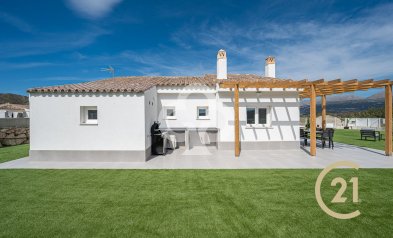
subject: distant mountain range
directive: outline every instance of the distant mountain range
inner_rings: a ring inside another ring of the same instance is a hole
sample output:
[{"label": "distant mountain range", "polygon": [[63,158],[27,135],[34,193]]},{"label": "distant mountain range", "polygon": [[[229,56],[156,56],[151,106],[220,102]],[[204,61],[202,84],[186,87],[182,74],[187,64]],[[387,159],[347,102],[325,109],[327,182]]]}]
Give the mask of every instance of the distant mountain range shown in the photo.
[{"label": "distant mountain range", "polygon": [[[353,95],[354,94],[348,95],[338,95],[327,97],[327,114],[334,114],[336,115],[342,113],[353,112],[357,112],[364,111],[370,108],[380,108],[384,107],[384,101],[385,97],[384,92],[381,92],[368,97],[361,97]],[[309,115],[309,100],[302,100],[300,108],[300,114],[303,116]],[[320,97],[317,100],[317,114],[321,113],[321,106]]]},{"label": "distant mountain range", "polygon": [[21,104],[25,105],[29,104],[29,100],[27,96],[18,95],[16,94],[5,93],[0,93],[0,104],[8,103],[15,104]]}]

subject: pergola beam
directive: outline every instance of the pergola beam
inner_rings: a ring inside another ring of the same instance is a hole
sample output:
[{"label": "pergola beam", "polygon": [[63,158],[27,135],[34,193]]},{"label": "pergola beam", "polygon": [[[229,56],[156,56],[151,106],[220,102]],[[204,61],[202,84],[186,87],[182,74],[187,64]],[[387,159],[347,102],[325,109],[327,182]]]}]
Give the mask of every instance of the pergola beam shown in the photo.
[{"label": "pergola beam", "polygon": [[387,79],[375,81],[371,79],[360,81],[356,79],[342,81],[339,79],[328,81],[321,79],[313,81],[303,80],[299,81],[287,80],[281,80],[271,79],[273,80],[239,81],[231,81],[231,80],[219,82],[219,87],[234,90],[234,118],[235,140],[234,144],[235,148],[235,155],[237,158],[240,154],[240,149],[241,145],[240,138],[239,105],[239,89],[253,88],[257,89],[264,88],[293,88],[297,90],[301,98],[310,98],[310,156],[316,156],[316,96],[322,96],[322,127],[326,129],[326,95],[336,94],[361,90],[367,90],[371,88],[378,88],[385,87],[385,136],[385,153],[388,157],[392,155],[392,92],[392,88],[393,82]]},{"label": "pergola beam", "polygon": [[322,95],[321,98],[322,115],[322,127],[324,131],[326,128],[326,95]]},{"label": "pergola beam", "polygon": [[391,156],[392,154],[392,84],[391,86],[390,84],[385,86],[385,155],[387,156]]},{"label": "pergola beam", "polygon": [[239,114],[239,87],[240,86],[236,85],[234,93],[234,126],[235,132],[234,130],[235,138],[235,145],[234,143],[235,149],[235,157],[239,157],[240,153],[240,137]]},{"label": "pergola beam", "polygon": [[315,156],[316,154],[316,98],[315,85],[311,85],[310,88],[311,93],[310,102],[310,154],[311,156]]},{"label": "pergola beam", "polygon": [[[387,85],[391,85],[393,83],[389,80],[383,80],[375,81],[371,79],[362,81],[358,81],[356,79],[347,81],[340,83],[339,84],[339,80],[334,80],[330,81],[326,84],[322,84],[316,85],[315,89],[317,97],[318,96],[336,94],[361,90],[367,90],[371,88],[376,88],[383,87]],[[310,97],[310,90],[306,88],[300,93],[300,97],[304,98],[306,97]]]},{"label": "pergola beam", "polygon": [[342,83],[341,79],[335,79],[337,80],[332,80],[327,82],[329,86],[330,85],[335,85],[342,84]]}]

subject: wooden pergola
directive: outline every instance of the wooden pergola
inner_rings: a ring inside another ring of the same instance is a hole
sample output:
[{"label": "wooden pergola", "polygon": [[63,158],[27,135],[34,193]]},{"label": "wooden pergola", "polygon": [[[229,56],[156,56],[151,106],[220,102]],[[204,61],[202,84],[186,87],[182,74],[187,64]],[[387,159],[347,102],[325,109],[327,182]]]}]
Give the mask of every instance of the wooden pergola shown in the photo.
[{"label": "wooden pergola", "polygon": [[389,80],[380,80],[376,81],[372,79],[360,81],[356,79],[345,81],[339,79],[328,81],[322,79],[314,81],[303,80],[299,81],[289,80],[282,80],[270,78],[265,78],[262,80],[245,80],[241,81],[237,80],[224,80],[219,83],[220,88],[228,88],[234,91],[234,101],[235,151],[235,155],[237,158],[240,154],[240,134],[239,111],[239,90],[241,89],[252,88],[258,90],[261,88],[269,88],[267,89],[279,88],[285,89],[292,88],[298,91],[301,98],[310,98],[310,155],[315,157],[316,153],[316,97],[321,96],[322,116],[322,128],[326,129],[326,95],[336,94],[361,90],[367,90],[373,88],[385,88],[385,156],[392,156],[392,86],[393,82]]}]

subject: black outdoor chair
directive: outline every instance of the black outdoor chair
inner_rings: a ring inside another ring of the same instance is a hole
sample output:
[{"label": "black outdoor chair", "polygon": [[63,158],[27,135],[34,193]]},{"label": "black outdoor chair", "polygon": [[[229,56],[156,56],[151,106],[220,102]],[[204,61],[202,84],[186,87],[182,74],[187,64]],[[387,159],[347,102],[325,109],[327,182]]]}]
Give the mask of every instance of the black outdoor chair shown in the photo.
[{"label": "black outdoor chair", "polygon": [[325,148],[326,142],[327,140],[329,143],[329,148],[334,148],[334,140],[333,142],[334,134],[334,129],[330,128],[326,129],[322,132],[322,134],[320,138],[322,141],[322,148]]},{"label": "black outdoor chair", "polygon": [[307,135],[305,132],[304,128],[300,128],[300,139],[303,139],[304,141],[303,146],[307,146],[307,138],[308,140]]}]

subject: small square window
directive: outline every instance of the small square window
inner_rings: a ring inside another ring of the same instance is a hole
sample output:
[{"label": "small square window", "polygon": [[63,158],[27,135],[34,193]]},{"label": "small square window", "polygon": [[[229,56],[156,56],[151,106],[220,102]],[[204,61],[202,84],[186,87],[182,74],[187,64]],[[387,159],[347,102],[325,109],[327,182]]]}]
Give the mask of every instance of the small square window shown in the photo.
[{"label": "small square window", "polygon": [[80,123],[83,124],[98,124],[98,111],[96,106],[82,106],[80,109]]},{"label": "small square window", "polygon": [[203,107],[198,107],[197,110],[197,119],[201,119],[201,120],[205,119],[209,119],[209,111],[207,106],[201,106]]},{"label": "small square window", "polygon": [[97,120],[97,110],[88,110],[88,120]]},{"label": "small square window", "polygon": [[176,119],[176,112],[175,107],[165,107],[164,110],[164,118],[167,119]]},{"label": "small square window", "polygon": [[175,110],[173,109],[167,109],[167,116],[170,117],[174,117],[175,115]]}]

